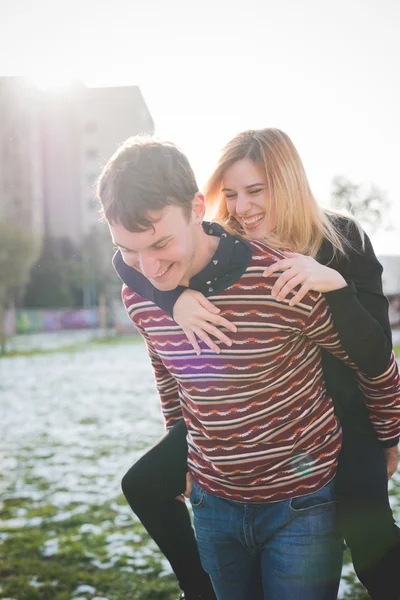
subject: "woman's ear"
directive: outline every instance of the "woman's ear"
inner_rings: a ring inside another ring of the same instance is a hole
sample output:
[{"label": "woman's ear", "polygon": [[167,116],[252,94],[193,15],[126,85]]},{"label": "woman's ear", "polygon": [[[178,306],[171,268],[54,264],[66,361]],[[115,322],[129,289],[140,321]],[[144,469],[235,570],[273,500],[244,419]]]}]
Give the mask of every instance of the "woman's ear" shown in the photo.
[{"label": "woman's ear", "polygon": [[203,194],[199,192],[197,192],[194,197],[192,203],[192,209],[194,220],[198,223],[202,223],[204,219],[205,211],[205,198]]}]

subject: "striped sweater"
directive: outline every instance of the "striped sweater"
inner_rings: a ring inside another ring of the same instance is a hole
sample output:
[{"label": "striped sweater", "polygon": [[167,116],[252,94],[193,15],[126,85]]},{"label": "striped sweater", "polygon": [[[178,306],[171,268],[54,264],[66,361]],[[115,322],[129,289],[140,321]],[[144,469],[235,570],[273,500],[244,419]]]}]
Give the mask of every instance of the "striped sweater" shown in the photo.
[{"label": "striped sweater", "polygon": [[[222,347],[218,356],[203,345],[202,354],[197,356],[182,331],[167,313],[128,288],[123,288],[123,300],[129,315],[147,343],[166,424],[169,428],[183,416],[188,427],[189,470],[194,480],[209,493],[228,499],[244,502],[278,501],[310,493],[325,485],[334,476],[341,440],[341,430],[325,387],[320,358],[321,346],[354,367],[341,345],[333,325],[329,308],[322,295],[311,291],[297,306],[289,307],[290,296],[281,303],[270,294],[278,273],[267,279],[261,276],[265,268],[283,255],[260,243],[252,242],[253,255],[247,269],[238,281],[211,298],[225,316],[237,326],[237,333],[230,335],[233,343],[229,348]],[[388,369],[382,376],[370,379],[358,373],[358,381],[366,399],[371,419],[381,440],[391,439],[400,433],[400,384],[397,366],[393,356]]]}]

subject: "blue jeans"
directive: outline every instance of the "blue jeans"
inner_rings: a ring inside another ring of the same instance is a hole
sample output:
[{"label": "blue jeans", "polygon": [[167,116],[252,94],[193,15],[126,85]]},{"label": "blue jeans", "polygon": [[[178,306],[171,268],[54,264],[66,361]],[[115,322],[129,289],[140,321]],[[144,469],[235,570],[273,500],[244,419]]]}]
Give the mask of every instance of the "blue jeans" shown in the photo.
[{"label": "blue jeans", "polygon": [[191,497],[195,529],[202,565],[211,578],[218,600],[336,600],[342,565],[342,541],[337,529],[337,510],[334,492],[334,480],[321,489],[308,495],[283,501],[260,504],[244,504],[209,495],[194,482]]}]

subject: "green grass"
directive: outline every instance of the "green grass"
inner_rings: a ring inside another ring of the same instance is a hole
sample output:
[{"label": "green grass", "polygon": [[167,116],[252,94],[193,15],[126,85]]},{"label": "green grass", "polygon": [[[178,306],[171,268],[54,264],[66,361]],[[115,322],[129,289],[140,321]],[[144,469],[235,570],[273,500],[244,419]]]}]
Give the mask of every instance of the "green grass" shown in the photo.
[{"label": "green grass", "polygon": [[[114,503],[108,502],[101,506],[87,507],[86,512],[80,512],[61,521],[54,518],[59,512],[58,508],[50,504],[43,504],[37,508],[31,500],[18,498],[4,501],[0,514],[0,537],[2,541],[0,555],[0,598],[12,598],[16,600],[70,600],[80,585],[92,586],[92,592],[76,594],[80,597],[89,599],[98,596],[112,600],[176,600],[179,591],[173,575],[159,576],[163,570],[160,553],[155,548],[149,551],[149,540],[146,533],[138,522],[128,519],[123,524],[115,522],[118,516]],[[40,526],[29,525],[29,520],[20,526],[7,522],[21,514],[21,510],[26,510],[23,519],[41,518]],[[109,549],[115,535],[127,550],[115,554]],[[54,544],[55,553],[45,552],[49,544]],[[134,561],[135,552],[140,557],[142,550],[144,561]],[[80,507],[77,503],[64,508],[70,511]],[[117,499],[116,506],[126,505],[122,497]]]},{"label": "green grass", "polygon": [[[0,527],[0,535],[11,534],[3,542],[0,557],[0,598],[12,598],[16,600],[72,600],[75,595],[88,600],[97,596],[111,600],[176,600],[180,593],[173,575],[162,576],[161,555],[155,547],[149,546],[149,538],[139,523],[129,519],[123,524],[115,522],[117,514],[113,503],[90,507],[85,511],[63,521],[54,521],[58,509],[50,504],[41,506],[40,510],[33,508],[31,500],[6,501],[0,519],[9,519],[26,504],[27,512],[24,518],[42,517],[41,527],[26,527],[14,528]],[[110,564],[109,540],[114,535],[121,535],[128,550]],[[350,587],[346,600],[368,600],[367,596],[355,579],[354,574],[350,573],[345,578]],[[140,552],[140,548],[147,548],[142,565],[133,563],[131,550]],[[57,542],[57,552],[46,557],[45,547],[50,542]],[[87,593],[77,591],[81,585],[90,586]],[[115,501],[117,505],[125,506],[125,500],[122,496]],[[86,523],[92,525],[92,531],[82,528]],[[77,503],[65,508],[72,510],[79,507]],[[345,563],[351,559],[346,551]]]},{"label": "green grass", "polygon": [[[57,489],[46,477],[46,469],[37,473],[26,462],[35,451],[34,444],[42,449],[38,460],[44,467],[52,462],[52,457],[62,442],[39,434],[35,439],[21,444],[16,456],[17,464],[10,482],[6,482],[4,474],[0,472],[0,483],[9,485],[0,502],[0,599],[27,600],[71,600],[75,597],[88,600],[98,597],[110,600],[176,600],[180,594],[174,575],[163,575],[164,559],[139,522],[135,520],[122,494],[110,500],[85,502],[78,498],[61,509],[54,499],[55,492],[70,492],[67,481],[61,479]],[[140,337],[126,337],[94,338],[79,345],[50,350],[34,350],[30,352],[16,352],[13,356],[76,352],[102,345],[138,344]],[[367,596],[353,574],[343,575],[351,590],[344,598],[348,600],[367,600]],[[96,472],[82,472],[77,492],[96,488]],[[112,455],[113,449],[105,442],[90,459],[94,464],[108,454]],[[96,425],[96,416],[85,416],[80,422],[84,425]],[[390,495],[400,498],[400,481],[393,484]],[[346,551],[345,564],[351,559]],[[400,350],[399,345],[395,350],[399,358]],[[79,591],[79,586],[90,586]],[[138,439],[136,446],[142,445]]]},{"label": "green grass", "polygon": [[75,353],[85,349],[91,348],[96,345],[116,346],[121,345],[129,345],[141,342],[140,336],[136,335],[130,336],[118,336],[94,337],[81,343],[68,345],[55,348],[34,348],[27,350],[10,350],[0,355],[0,359],[19,356],[52,355],[62,353]]}]

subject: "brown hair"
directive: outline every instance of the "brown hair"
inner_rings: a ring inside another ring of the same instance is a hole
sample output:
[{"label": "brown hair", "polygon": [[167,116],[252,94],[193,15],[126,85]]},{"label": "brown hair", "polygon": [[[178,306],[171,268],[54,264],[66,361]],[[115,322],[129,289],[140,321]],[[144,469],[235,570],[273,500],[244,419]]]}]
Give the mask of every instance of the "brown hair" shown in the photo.
[{"label": "brown hair", "polygon": [[187,219],[190,220],[193,199],[198,190],[195,176],[186,156],[171,142],[163,142],[151,136],[135,136],[126,140],[105,165],[97,183],[97,197],[101,204],[102,216],[110,223],[117,222],[130,232],[139,232],[151,228],[154,220],[149,217],[148,212],[161,210],[169,205],[181,206]]},{"label": "brown hair", "polygon": [[334,255],[338,253],[345,255],[350,243],[338,228],[337,215],[332,211],[326,211],[319,207],[313,195],[300,157],[291,139],[282,130],[270,129],[242,131],[224,146],[215,170],[207,182],[205,189],[207,217],[220,223],[228,230],[243,235],[243,231],[235,217],[228,212],[226,202],[221,190],[224,174],[235,162],[247,158],[258,165],[264,175],[271,209],[276,216],[276,227],[264,241],[273,248],[287,249],[315,257],[324,239],[328,240],[332,245]]}]

